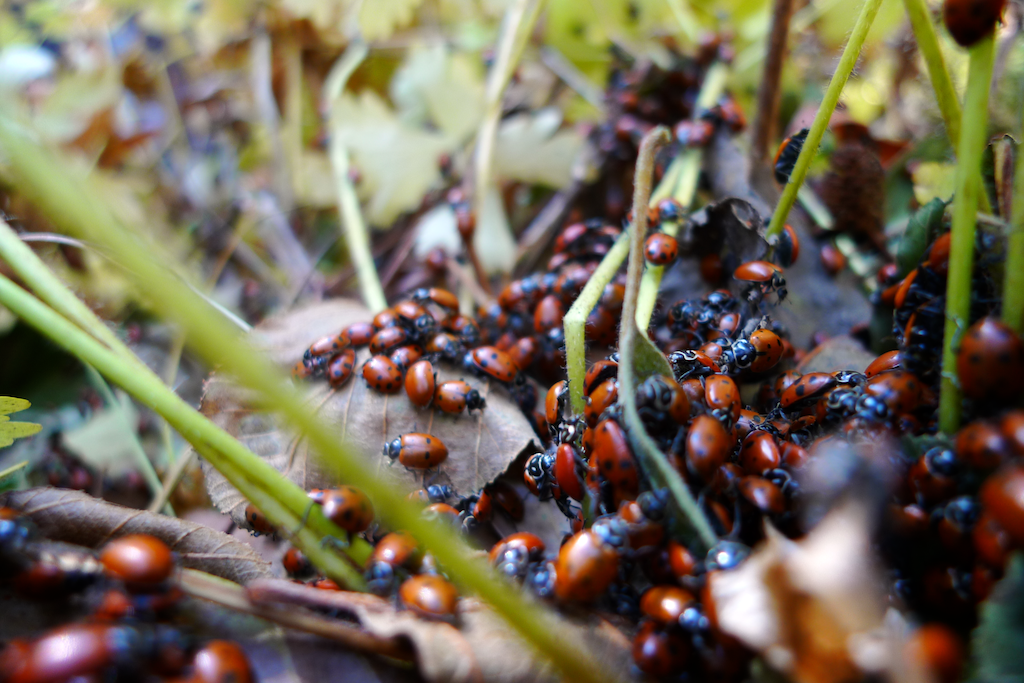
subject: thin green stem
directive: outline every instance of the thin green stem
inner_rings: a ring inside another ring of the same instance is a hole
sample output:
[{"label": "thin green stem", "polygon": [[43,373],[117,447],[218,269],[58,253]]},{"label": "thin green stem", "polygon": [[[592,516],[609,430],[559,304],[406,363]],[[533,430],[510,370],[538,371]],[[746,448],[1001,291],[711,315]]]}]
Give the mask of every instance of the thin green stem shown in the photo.
[{"label": "thin green stem", "polygon": [[986,144],[988,113],[988,101],[994,61],[994,39],[991,33],[969,49],[970,60],[963,122],[958,148],[958,164],[955,171],[956,191],[953,202],[951,240],[946,301],[946,315],[943,343],[942,377],[940,389],[939,429],[947,434],[953,434],[960,427],[961,397],[956,374],[956,357],[961,335],[969,321],[976,218],[979,198],[983,191],[980,180],[981,163]]},{"label": "thin green stem", "polygon": [[[329,156],[332,167],[338,199],[339,213],[350,258],[355,268],[364,302],[371,311],[375,313],[387,308],[387,302],[371,252],[367,227],[363,218],[355,189],[349,176],[350,164],[348,151],[344,146],[339,135],[330,135]],[[331,127],[336,128],[343,124],[338,119],[335,107],[349,78],[368,53],[368,47],[363,42],[354,42],[346,50],[332,68],[324,87],[324,98],[331,110]]]},{"label": "thin green stem", "polygon": [[864,0],[861,10],[826,92],[813,121],[807,138],[789,180],[784,189],[765,237],[771,237],[781,232],[819,146],[842,91],[855,65],[868,32],[881,5],[882,0]]},{"label": "thin green stem", "polygon": [[30,461],[26,460],[0,471],[0,481],[6,478],[27,467]]},{"label": "thin green stem", "polygon": [[[485,560],[474,555],[454,529],[444,523],[424,518],[420,507],[406,500],[403,492],[377,478],[373,460],[353,451],[337,437],[337,430],[308,408],[301,393],[287,379],[281,370],[256,351],[244,337],[163,266],[171,261],[158,244],[141,245],[139,237],[117,221],[84,180],[70,175],[49,151],[29,142],[0,118],[0,137],[19,188],[61,228],[108,248],[115,256],[158,313],[181,326],[198,355],[254,391],[260,404],[281,414],[292,427],[307,437],[312,451],[343,481],[367,492],[385,525],[409,531],[459,585],[478,594],[556,666],[568,680],[607,681],[613,675],[598,665],[585,644],[554,614],[501,581]],[[288,498],[295,493],[305,499],[305,494],[258,457],[255,464],[236,456],[238,450],[249,453],[242,445],[205,421],[179,429],[188,440],[210,439],[210,445],[222,453],[235,449],[235,458],[210,464],[234,466],[245,478],[262,477],[268,468],[277,485],[262,487],[293,512],[304,508]],[[185,406],[187,418],[173,402],[157,411],[169,418],[192,419],[199,414]],[[314,507],[307,522],[321,537],[335,534],[320,530],[326,518]],[[134,377],[124,375],[125,365],[114,363],[113,371],[123,371],[115,380],[127,390]],[[68,324],[71,330],[92,341]],[[161,383],[156,389],[166,391]]]},{"label": "thin green stem", "polygon": [[[138,437],[135,425],[128,419],[125,405],[117,398],[103,377],[93,366],[86,364],[85,369],[91,384],[101,395],[111,411],[115,414],[122,427],[130,436],[130,448],[139,470],[151,493],[155,497],[159,496],[162,487],[161,482]],[[173,509],[169,504],[165,504],[166,513],[174,517]]]},{"label": "thin green stem", "polygon": [[696,45],[700,38],[701,27],[699,22],[690,7],[681,0],[665,0],[674,16],[682,34],[691,45]]},{"label": "thin green stem", "polygon": [[[0,301],[25,322],[126,390],[141,402],[159,413],[181,433],[191,440],[198,450],[248,499],[264,512],[275,527],[294,528],[309,506],[311,500],[299,487],[284,478],[273,468],[195,410],[153,376],[142,373],[70,322],[6,278],[0,275]],[[309,514],[308,527],[318,532],[315,546],[323,536],[344,537],[344,532],[324,518],[318,508]],[[358,587],[365,585],[357,572],[350,571],[335,576],[347,585]],[[283,503],[266,504],[267,497]],[[364,549],[360,561],[369,553]],[[278,513],[278,507],[288,514]]]},{"label": "thin green stem", "polygon": [[1004,284],[1002,308],[1002,320],[1020,335],[1024,333],[1024,150],[1018,149],[1015,171],[1013,207],[1009,230],[1006,261],[1004,271]]},{"label": "thin green stem", "polygon": [[[960,133],[962,118],[960,103],[941,51],[932,15],[925,0],[904,0],[906,11],[920,52],[925,63],[940,112],[951,144],[956,145],[960,139]],[[991,213],[992,209],[987,193],[982,192],[979,197],[979,205],[983,213]]]},{"label": "thin green stem", "polygon": [[717,538],[682,479],[646,433],[636,406],[636,376],[635,365],[641,345],[651,344],[636,323],[640,280],[644,265],[643,247],[647,225],[647,210],[651,189],[654,155],[658,148],[670,139],[667,130],[660,127],[650,132],[642,141],[634,179],[633,213],[634,221],[630,231],[631,240],[619,343],[620,356],[618,374],[620,400],[630,440],[645,472],[655,486],[669,488],[676,505],[696,532],[700,543],[710,548]]},{"label": "thin green stem", "polygon": [[[683,150],[672,162],[665,178],[672,178],[671,196],[688,212],[695,196],[704,154],[703,148]],[[656,303],[658,290],[666,268],[662,266],[649,266],[644,272],[639,295],[636,320],[640,330],[647,330]],[[716,104],[724,90],[728,74],[727,65],[717,61],[708,69],[694,107],[693,119],[698,118],[702,113]],[[678,222],[664,225],[662,230],[674,238],[677,234],[680,226]],[[651,198],[652,202],[659,199],[657,189]],[[663,179],[658,189],[667,186]]]}]

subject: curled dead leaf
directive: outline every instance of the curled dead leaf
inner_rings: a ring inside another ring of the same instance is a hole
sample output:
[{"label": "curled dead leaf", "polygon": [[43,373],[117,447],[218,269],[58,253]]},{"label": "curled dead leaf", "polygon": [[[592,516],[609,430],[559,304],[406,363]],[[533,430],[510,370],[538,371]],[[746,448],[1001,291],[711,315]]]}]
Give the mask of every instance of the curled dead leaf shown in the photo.
[{"label": "curled dead leaf", "polygon": [[[382,454],[384,444],[404,433],[420,431],[434,435],[446,445],[450,455],[435,474],[426,475],[432,483],[449,484],[462,495],[477,490],[499,476],[517,456],[530,446],[536,434],[504,387],[470,376],[447,363],[435,364],[438,382],[464,378],[477,388],[488,403],[485,409],[472,415],[450,415],[431,409],[416,409],[404,394],[385,395],[369,389],[357,370],[369,353],[364,349],[358,353],[356,375],[339,390],[331,390],[325,382],[310,383],[308,406],[337,428],[338,436],[377,465],[377,474],[394,485],[410,490],[423,486],[424,473],[405,469]],[[331,487],[339,483],[326,466],[310,453],[306,441],[283,430],[274,416],[251,409],[250,395],[216,374],[208,381],[201,408],[202,412],[303,489]],[[254,333],[254,341],[280,364],[291,366],[312,342],[351,323],[370,320],[373,316],[363,307],[350,301],[338,300],[316,304],[266,321]],[[211,499],[218,508],[242,524],[246,500],[221,475],[205,462],[203,466]]]},{"label": "curled dead leaf", "polygon": [[47,538],[97,549],[111,539],[130,534],[150,534],[166,542],[179,557],[181,566],[202,571],[240,583],[271,576],[271,565],[260,557],[247,545],[225,534],[205,526],[184,520],[111,504],[78,491],[45,487],[9,492],[0,497],[0,504],[19,510],[30,518]]}]

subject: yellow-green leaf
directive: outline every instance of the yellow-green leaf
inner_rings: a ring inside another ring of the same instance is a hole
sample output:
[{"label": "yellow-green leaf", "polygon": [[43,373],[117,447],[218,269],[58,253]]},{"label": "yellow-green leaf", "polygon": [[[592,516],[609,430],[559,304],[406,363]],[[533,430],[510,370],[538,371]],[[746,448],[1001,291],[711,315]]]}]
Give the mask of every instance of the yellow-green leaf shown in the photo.
[{"label": "yellow-green leaf", "polygon": [[31,404],[29,401],[19,398],[4,396],[0,396],[0,415],[5,415],[22,411],[29,408]]},{"label": "yellow-green leaf", "polygon": [[363,38],[367,40],[387,39],[398,29],[409,25],[412,21],[415,9],[421,4],[423,0],[374,0],[370,2],[364,2],[359,10],[358,20]]},{"label": "yellow-green leaf", "polygon": [[0,447],[5,447],[13,444],[15,439],[31,436],[41,431],[41,424],[21,422],[5,422],[0,424]]}]

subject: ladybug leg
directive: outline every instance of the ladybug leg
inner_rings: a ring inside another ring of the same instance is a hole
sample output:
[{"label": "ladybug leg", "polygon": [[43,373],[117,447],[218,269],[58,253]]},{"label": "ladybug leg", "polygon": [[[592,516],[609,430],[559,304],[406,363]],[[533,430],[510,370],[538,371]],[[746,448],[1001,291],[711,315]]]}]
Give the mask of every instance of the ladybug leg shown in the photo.
[{"label": "ladybug leg", "polygon": [[350,547],[352,535],[350,532],[347,532],[347,539],[343,540],[333,536],[325,536],[320,543],[321,547],[337,550],[343,550]]},{"label": "ladybug leg", "polygon": [[297,535],[306,525],[311,511],[316,504],[313,500],[310,500],[296,528],[289,533],[288,539],[289,541]]}]

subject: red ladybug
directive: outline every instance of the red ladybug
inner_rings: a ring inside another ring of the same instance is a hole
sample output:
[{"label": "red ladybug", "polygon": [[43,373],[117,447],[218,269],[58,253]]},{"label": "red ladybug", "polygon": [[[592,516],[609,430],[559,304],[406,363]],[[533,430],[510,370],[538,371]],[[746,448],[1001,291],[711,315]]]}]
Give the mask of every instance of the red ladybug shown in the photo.
[{"label": "red ladybug", "polygon": [[484,346],[471,350],[465,357],[466,368],[486,375],[501,382],[510,383],[515,379],[518,372],[516,365],[508,354],[492,346]]},{"label": "red ladybug", "polygon": [[675,126],[673,132],[678,142],[685,147],[702,147],[707,145],[711,138],[714,132],[714,126],[709,121],[703,120],[694,121],[688,120],[683,120]]},{"label": "red ladybug", "polygon": [[302,577],[308,575],[313,571],[313,567],[306,556],[298,548],[290,547],[286,552],[282,559],[282,564],[286,572],[293,577]]},{"label": "red ladybug", "polygon": [[980,499],[986,513],[992,516],[1013,540],[1016,545],[1024,544],[1024,467],[1015,464],[1005,466],[985,481],[980,493]]},{"label": "red ladybug", "polygon": [[787,293],[785,287],[786,281],[782,274],[782,269],[768,261],[751,261],[742,264],[734,270],[733,277],[737,280],[761,285],[762,292],[776,291],[779,302],[785,299]]},{"label": "red ladybug", "polygon": [[524,337],[517,340],[507,351],[513,362],[520,371],[528,369],[534,362],[537,356],[538,350],[538,345],[536,341],[533,337]]},{"label": "red ladybug", "polygon": [[105,624],[83,623],[57,627],[34,641],[20,648],[20,662],[16,669],[3,672],[11,683],[54,683],[82,677],[104,678],[103,674],[131,655],[132,632],[129,628]]},{"label": "red ladybug", "polygon": [[456,337],[449,333],[438,333],[429,340],[424,348],[426,353],[453,361],[457,359],[462,351],[462,347]]},{"label": "red ladybug", "polygon": [[996,24],[1001,18],[1006,5],[1006,0],[943,0],[943,18],[946,28],[957,43],[964,47],[970,47],[983,38],[993,32]]},{"label": "red ladybug", "polygon": [[414,539],[408,534],[399,531],[385,535],[375,546],[367,565],[383,564],[395,569],[401,567],[407,567],[414,570],[418,568],[422,555]]},{"label": "red ladybug", "polygon": [[782,339],[773,331],[764,328],[755,330],[748,339],[758,353],[750,366],[750,370],[756,373],[766,372],[772,368],[780,362],[785,352],[785,346]]},{"label": "red ladybug", "polygon": [[562,422],[562,416],[569,397],[568,392],[567,382],[563,380],[552,385],[548,390],[545,401],[545,418],[549,425],[556,427]]},{"label": "red ladybug", "polygon": [[304,359],[319,356],[335,354],[349,347],[351,343],[347,334],[344,331],[336,335],[333,335],[322,338],[311,345],[304,354]]},{"label": "red ladybug", "polygon": [[887,370],[897,369],[901,367],[901,358],[899,350],[893,350],[880,355],[868,365],[863,374],[869,378]]},{"label": "red ladybug", "polygon": [[758,476],[744,476],[737,483],[737,490],[744,499],[763,513],[775,515],[785,512],[786,501],[782,490],[773,482]]},{"label": "red ladybug", "polygon": [[686,609],[696,602],[694,595],[685,589],[676,586],[660,585],[649,588],[642,596],[640,602],[640,610],[643,615],[663,626],[676,625]]},{"label": "red ladybug", "polygon": [[383,453],[393,460],[397,459],[403,466],[414,469],[428,469],[438,466],[448,458],[448,448],[436,437],[428,434],[418,433],[408,433],[397,438],[385,445]]},{"label": "red ladybug", "polygon": [[820,262],[827,273],[832,276],[835,276],[846,268],[847,262],[847,258],[837,247],[830,243],[824,243],[819,252]]},{"label": "red ladybug", "polygon": [[407,372],[404,382],[405,390],[412,404],[421,408],[430,405],[434,397],[436,378],[432,363],[426,360],[422,360],[413,364]]},{"label": "red ladybug", "polygon": [[797,133],[783,140],[777,150],[773,163],[775,179],[782,185],[788,183],[789,179],[809,132],[809,128],[804,128]]},{"label": "red ladybug", "polygon": [[644,247],[644,254],[645,258],[651,265],[658,266],[666,266],[674,262],[678,258],[679,252],[678,241],[673,237],[664,233],[653,233],[647,237]]},{"label": "red ladybug", "polygon": [[693,419],[687,434],[686,443],[686,460],[688,468],[705,482],[709,482],[732,450],[733,444],[728,432],[720,421],[708,415],[700,415]]},{"label": "red ladybug", "polygon": [[738,418],[742,407],[740,393],[735,381],[727,375],[721,374],[710,375],[705,380],[705,400],[712,416],[725,422],[731,426]]},{"label": "red ladybug", "polygon": [[615,420],[608,419],[600,421],[595,428],[594,443],[592,461],[603,478],[612,484],[616,506],[623,500],[634,500],[639,492],[639,476],[635,459],[630,448],[626,434]]},{"label": "red ladybug", "polygon": [[353,346],[363,346],[368,345],[376,331],[372,323],[354,323],[350,325],[342,332],[349,340]]},{"label": "red ladybug", "polygon": [[698,564],[697,558],[684,546],[680,543],[674,540],[668,542],[667,549],[669,566],[674,576],[678,579],[688,576],[692,576],[697,568]]},{"label": "red ladybug", "polygon": [[1002,432],[994,425],[980,421],[976,421],[960,429],[956,437],[956,450],[958,458],[973,468],[984,471],[992,471],[1011,459],[1013,453]]},{"label": "red ladybug", "polygon": [[559,487],[564,494],[577,501],[582,501],[585,494],[584,487],[580,472],[583,462],[573,445],[564,442],[556,448],[554,475]]},{"label": "red ladybug", "polygon": [[618,381],[615,379],[608,379],[603,382],[588,396],[584,414],[587,423],[592,426],[596,425],[602,414],[607,409],[616,403],[618,399]]},{"label": "red ladybug", "polygon": [[911,413],[920,405],[923,385],[913,373],[901,370],[891,370],[877,374],[868,380],[864,388],[865,394],[877,397],[882,400],[894,415],[898,415]]},{"label": "red ladybug", "polygon": [[480,329],[474,320],[462,315],[455,314],[447,316],[442,322],[442,328],[446,331],[456,334],[462,342],[468,346],[476,345],[480,340]]},{"label": "red ladybug", "polygon": [[489,553],[489,558],[492,564],[496,566],[509,551],[520,549],[529,561],[536,561],[542,557],[546,547],[542,539],[530,532],[517,532],[507,536],[493,546]]},{"label": "red ladybug", "polygon": [[595,362],[586,372],[584,379],[584,394],[589,396],[595,388],[609,378],[617,378],[618,372],[618,364],[614,361],[606,359]]},{"label": "red ladybug", "polygon": [[258,535],[262,534],[271,535],[275,533],[274,527],[270,524],[269,520],[250,503],[245,509],[244,516],[251,529]]},{"label": "red ladybug", "polygon": [[656,679],[660,679],[680,674],[685,668],[689,658],[691,645],[678,631],[659,628],[658,624],[652,621],[643,623],[633,640],[632,655],[635,664],[646,675]]},{"label": "red ladybug", "polygon": [[602,595],[618,574],[619,556],[615,549],[593,531],[589,529],[577,533],[562,545],[555,565],[556,571],[554,594],[561,601],[591,602]]},{"label": "red ladybug", "polygon": [[402,346],[392,351],[389,357],[392,362],[398,367],[401,372],[406,372],[410,367],[421,359],[424,354],[418,345],[410,344],[411,345]]},{"label": "red ladybug", "polygon": [[947,232],[936,239],[930,247],[927,262],[929,267],[938,274],[944,277],[948,274],[948,264],[951,247],[951,232]]},{"label": "red ladybug", "polygon": [[325,517],[338,526],[351,534],[359,533],[367,529],[374,520],[374,512],[371,502],[364,492],[346,485],[327,491],[322,500],[323,513]]},{"label": "red ladybug", "polygon": [[424,303],[429,301],[437,305],[450,311],[456,311],[459,307],[458,298],[452,293],[446,290],[438,288],[425,288],[416,290],[412,295],[412,299]]},{"label": "red ladybug", "polygon": [[454,414],[460,413],[465,409],[471,412],[485,407],[485,401],[478,391],[466,382],[459,380],[442,382],[436,388],[434,395],[434,406],[444,412]]},{"label": "red ladybug", "polygon": [[628,546],[633,550],[652,549],[661,545],[665,535],[665,528],[660,519],[654,521],[645,514],[645,506],[636,501],[623,501],[619,506],[616,514],[619,519],[626,523],[627,529]]},{"label": "red ladybug", "polygon": [[909,659],[916,662],[930,674],[930,678],[938,683],[955,683],[960,680],[966,653],[961,639],[948,627],[942,624],[930,623],[920,627],[911,635],[904,649]]},{"label": "red ladybug", "polygon": [[190,680],[196,683],[250,683],[254,680],[248,660],[244,652],[239,645],[233,642],[224,640],[215,640],[209,642],[196,652],[192,662],[192,668],[193,674]]},{"label": "red ladybug", "polygon": [[760,475],[769,470],[779,467],[782,461],[782,456],[773,436],[769,433],[764,431],[752,431],[744,440],[739,452],[739,461],[745,472],[752,475]]},{"label": "red ladybug", "polygon": [[453,620],[456,614],[458,603],[458,591],[452,584],[441,576],[429,574],[425,574],[411,577],[402,583],[399,589],[399,599],[404,606],[424,618],[444,620]]},{"label": "red ladybug", "polygon": [[353,373],[356,356],[354,349],[348,348],[332,357],[328,364],[326,373],[329,384],[334,388],[338,388],[345,384],[351,377]]},{"label": "red ladybug", "polygon": [[788,387],[780,393],[780,403],[783,409],[790,408],[797,404],[812,398],[818,397],[828,389],[836,385],[837,381],[831,373],[813,372],[802,375]]},{"label": "red ladybug", "polygon": [[980,320],[969,328],[961,343],[957,356],[957,374],[964,394],[971,399],[1003,401],[1017,397],[1024,388],[1024,344],[1009,326],[996,319],[987,317]]},{"label": "red ladybug", "polygon": [[522,498],[516,488],[504,480],[498,479],[493,482],[487,487],[487,491],[494,505],[514,522],[522,521],[525,514],[525,509]]},{"label": "red ladybug", "polygon": [[746,126],[746,117],[736,100],[730,96],[726,96],[721,99],[719,103],[712,110],[712,114],[718,118],[734,133],[740,133]]},{"label": "red ladybug", "polygon": [[171,549],[161,540],[151,535],[135,534],[122,537],[108,543],[100,554],[100,560],[109,576],[122,581],[131,590],[150,590],[162,584],[169,578],[174,568],[174,561]]},{"label": "red ladybug", "polygon": [[389,308],[377,314],[373,319],[372,324],[376,331],[390,327],[398,326],[399,322],[399,316],[393,309]]},{"label": "red ladybug", "polygon": [[395,326],[383,328],[374,335],[370,342],[370,351],[374,354],[388,354],[396,348],[410,342],[412,338],[407,331],[401,327]]},{"label": "red ladybug", "polygon": [[563,305],[560,298],[552,294],[544,297],[537,306],[534,311],[534,329],[537,334],[543,334],[554,328],[561,326],[565,313]]},{"label": "red ladybug", "polygon": [[411,324],[424,315],[429,315],[428,311],[421,305],[411,300],[408,300],[397,303],[393,308],[396,314],[407,324]]},{"label": "red ladybug", "polygon": [[569,225],[560,232],[555,241],[553,247],[555,253],[558,254],[573,250],[583,242],[589,231],[586,225],[582,223],[574,223]]},{"label": "red ladybug", "polygon": [[800,252],[800,246],[799,239],[794,229],[789,224],[785,224],[782,232],[778,235],[774,244],[774,259],[782,268],[787,268],[793,265],[798,259]]},{"label": "red ladybug", "polygon": [[374,355],[365,362],[362,369],[362,373],[369,386],[380,393],[391,394],[398,392],[402,387],[402,375],[397,365],[386,356],[380,355]]}]

